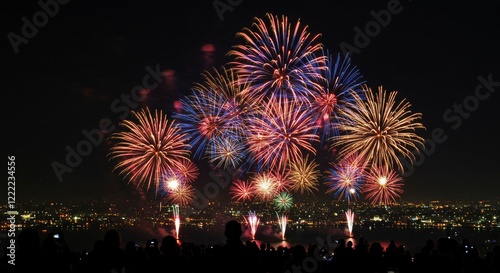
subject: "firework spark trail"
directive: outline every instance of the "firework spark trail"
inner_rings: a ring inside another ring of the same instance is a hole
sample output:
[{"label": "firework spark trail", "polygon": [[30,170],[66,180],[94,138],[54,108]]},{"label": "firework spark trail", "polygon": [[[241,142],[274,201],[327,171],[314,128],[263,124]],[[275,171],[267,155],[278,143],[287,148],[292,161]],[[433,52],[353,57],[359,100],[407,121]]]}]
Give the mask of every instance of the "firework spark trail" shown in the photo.
[{"label": "firework spark trail", "polygon": [[180,166],[174,170],[172,174],[166,174],[175,177],[179,177],[181,181],[191,184],[192,183],[198,178],[199,174],[199,169],[197,165],[192,161],[188,160],[182,160]]},{"label": "firework spark trail", "polygon": [[351,209],[348,209],[345,214],[346,214],[347,223],[349,232],[349,236],[352,237],[352,233],[354,221],[354,211],[353,213]]},{"label": "firework spark trail", "polygon": [[285,213],[282,213],[281,215],[276,212],[276,213],[278,220],[279,225],[281,230],[282,236],[282,240],[285,241],[285,234],[287,225],[288,217]]},{"label": "firework spark trail", "polygon": [[249,227],[251,236],[252,236],[252,240],[255,240],[255,235],[257,231],[260,220],[255,212],[256,211],[249,211],[248,215],[248,219],[243,216],[244,217],[246,222]]},{"label": "firework spark trail", "polygon": [[173,205],[173,214],[175,227],[176,235],[176,239],[179,239],[179,235],[180,221],[179,206],[177,205]]}]

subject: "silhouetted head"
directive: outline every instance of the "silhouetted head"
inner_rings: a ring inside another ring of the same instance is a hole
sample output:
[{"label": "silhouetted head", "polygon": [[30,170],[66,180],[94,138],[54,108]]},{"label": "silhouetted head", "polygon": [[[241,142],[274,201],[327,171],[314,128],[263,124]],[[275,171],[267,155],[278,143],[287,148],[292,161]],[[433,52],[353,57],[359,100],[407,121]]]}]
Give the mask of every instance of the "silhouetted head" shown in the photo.
[{"label": "silhouetted head", "polygon": [[111,229],[106,232],[104,236],[104,242],[107,247],[115,248],[119,248],[121,245],[121,239],[119,234],[117,230]]},{"label": "silhouetted head", "polygon": [[128,241],[125,246],[125,251],[128,253],[133,253],[137,251],[137,247],[135,242],[133,241]]},{"label": "silhouetted head", "polygon": [[294,258],[295,259],[299,260],[303,260],[307,257],[307,253],[305,248],[303,245],[299,244],[296,245],[291,248],[291,253]]},{"label": "silhouetted head", "polygon": [[368,252],[371,254],[377,256],[382,256],[384,251],[383,247],[382,246],[379,242],[376,241],[371,243]]},{"label": "silhouetted head", "polygon": [[234,220],[231,220],[225,224],[225,230],[224,234],[228,240],[239,240],[242,234],[242,227],[240,223],[238,221]]},{"label": "silhouetted head", "polygon": [[266,249],[266,244],[263,242],[261,243],[259,248],[261,249],[259,250],[265,251]]},{"label": "silhouetted head", "polygon": [[171,235],[166,235],[168,236],[163,237],[162,242],[160,248],[161,252],[165,254],[173,254],[177,252],[179,247],[179,246],[175,237]]},{"label": "silhouetted head", "polygon": [[42,244],[41,246],[43,250],[49,253],[51,253],[56,252],[59,247],[57,242],[55,238],[54,237],[54,233],[50,232],[52,233],[48,233],[48,234],[44,240],[43,239]]}]

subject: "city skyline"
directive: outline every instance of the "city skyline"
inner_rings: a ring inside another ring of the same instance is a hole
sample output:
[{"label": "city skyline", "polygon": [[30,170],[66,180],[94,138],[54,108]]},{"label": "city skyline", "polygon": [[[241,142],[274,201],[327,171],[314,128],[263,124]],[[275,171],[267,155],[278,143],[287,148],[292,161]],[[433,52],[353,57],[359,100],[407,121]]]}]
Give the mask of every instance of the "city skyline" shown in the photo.
[{"label": "city skyline", "polygon": [[[244,239],[252,239],[252,230],[249,223],[245,223],[247,212],[258,217],[259,223],[254,227],[255,239],[259,241],[269,240],[274,244],[281,242],[284,234],[288,245],[304,240],[312,240],[311,234],[332,240],[343,238],[358,238],[366,236],[367,240],[381,240],[387,243],[390,238],[400,240],[404,245],[415,243],[422,244],[421,237],[414,234],[430,236],[436,239],[447,234],[458,239],[462,238],[473,239],[485,251],[498,241],[497,236],[499,231],[498,212],[500,203],[486,201],[410,203],[401,204],[387,208],[374,206],[368,203],[359,203],[351,207],[354,212],[353,230],[354,236],[348,233],[348,222],[344,215],[347,210],[346,205],[341,202],[336,203],[317,201],[315,207],[306,202],[297,202],[289,212],[283,215],[287,215],[285,235],[276,218],[275,209],[258,202],[249,203],[233,202],[224,203],[212,202],[202,209],[180,210],[180,234],[182,242],[194,242],[200,244],[216,244],[223,241],[223,226],[230,219],[236,219],[244,224]],[[179,231],[174,231],[174,216],[172,206],[164,206],[152,200],[110,200],[97,198],[63,202],[39,201],[29,200],[19,203],[19,217],[18,228],[32,227],[46,234],[59,232],[66,235],[72,243],[86,249],[90,247],[88,239],[92,239],[110,229],[119,230],[123,235],[140,243],[150,239],[164,236],[179,234]],[[3,220],[0,224],[5,227],[9,225],[7,220]],[[421,245],[413,245],[413,250],[418,250]]]},{"label": "city skyline", "polygon": [[[449,1],[442,3],[414,3],[410,1],[389,1],[377,4],[368,2],[358,6],[352,3],[337,3],[332,11],[315,4],[305,7],[277,2],[258,6],[245,2],[234,6],[218,1],[208,1],[195,7],[179,3],[171,4],[148,1],[138,7],[116,2],[93,4],[74,3],[60,4],[44,25],[39,24],[37,33],[27,42],[13,46],[12,40],[5,39],[12,50],[6,54],[6,106],[4,110],[8,135],[5,149],[8,155],[16,156],[16,189],[18,197],[99,196],[143,196],[144,190],[137,191],[116,173],[107,158],[110,145],[105,139],[95,139],[95,130],[117,125],[127,111],[122,97],[139,85],[159,83],[161,88],[152,89],[147,103],[150,107],[163,109],[171,115],[175,101],[189,93],[193,83],[201,81],[201,72],[226,62],[226,53],[237,41],[235,34],[251,24],[254,17],[262,17],[266,11],[285,15],[308,26],[311,33],[321,33],[321,40],[328,49],[336,53],[346,48],[354,48],[352,61],[360,70],[368,85],[375,90],[380,84],[389,91],[397,90],[399,96],[410,101],[412,111],[422,113],[422,122],[427,129],[421,136],[432,142],[406,174],[401,199],[413,201],[499,199],[499,175],[495,168],[498,163],[499,146],[495,139],[495,129],[500,117],[495,108],[499,100],[494,91],[499,88],[500,76],[498,65],[500,41],[498,37],[499,21],[489,3],[462,4]],[[30,21],[41,6],[12,3],[12,13],[7,16],[6,32],[22,35],[23,15]],[[68,147],[74,150],[85,140],[93,141],[89,155],[81,156],[61,177],[54,173],[54,161],[68,166]],[[202,190],[203,182],[216,182],[206,162],[199,162],[200,176],[195,186]],[[361,36],[369,25],[378,26],[366,41]],[[315,195],[326,200],[335,198],[320,191]],[[227,188],[221,188],[220,198],[227,198]],[[109,16],[110,12],[117,13],[119,17]],[[112,120],[111,124],[102,124],[107,119]]]}]

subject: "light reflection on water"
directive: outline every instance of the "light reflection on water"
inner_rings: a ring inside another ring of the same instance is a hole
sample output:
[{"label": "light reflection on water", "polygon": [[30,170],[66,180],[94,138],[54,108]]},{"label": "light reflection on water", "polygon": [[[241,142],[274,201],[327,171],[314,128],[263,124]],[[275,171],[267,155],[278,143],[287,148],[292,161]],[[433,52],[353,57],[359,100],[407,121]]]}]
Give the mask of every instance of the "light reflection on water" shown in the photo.
[{"label": "light reflection on water", "polygon": [[[285,236],[286,240],[282,241],[282,235],[279,228],[270,226],[261,226],[257,229],[255,242],[259,246],[263,243],[272,245],[275,249],[280,246],[289,248],[297,244],[301,244],[307,247],[312,244],[327,246],[332,249],[337,245],[336,240],[352,241],[355,247],[362,237],[369,243],[378,241],[384,248],[388,246],[391,240],[395,241],[396,245],[402,245],[413,254],[418,252],[425,245],[427,238],[435,241],[440,238],[449,235],[460,243],[463,239],[467,239],[478,247],[483,257],[496,244],[500,244],[500,229],[489,230],[467,229],[458,229],[450,230],[431,228],[422,228],[418,229],[412,228],[367,227],[355,226],[353,230],[353,236],[349,237],[347,228],[334,227],[312,228],[287,228]],[[222,245],[225,241],[222,228],[203,229],[180,226],[180,241],[208,245]],[[142,246],[149,240],[155,238],[160,242],[164,236],[174,234],[171,228],[158,228],[152,229],[118,229],[122,238],[122,246],[129,241],[133,241]],[[90,250],[97,239],[102,239],[106,230],[80,231],[76,232],[66,231],[65,235],[70,247],[76,251],[80,251],[83,249]],[[251,239],[251,235],[246,228],[241,239],[245,242]],[[492,241],[487,243],[487,239]]]}]

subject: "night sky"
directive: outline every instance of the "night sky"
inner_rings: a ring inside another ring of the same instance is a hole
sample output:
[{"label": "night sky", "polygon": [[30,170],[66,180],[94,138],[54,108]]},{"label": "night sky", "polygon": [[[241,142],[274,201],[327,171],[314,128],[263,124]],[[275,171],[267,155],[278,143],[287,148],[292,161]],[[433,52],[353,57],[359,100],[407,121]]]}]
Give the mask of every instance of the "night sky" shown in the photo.
[{"label": "night sky", "polygon": [[[68,146],[73,147],[86,138],[82,132],[98,128],[101,120],[107,118],[118,124],[121,114],[111,110],[112,103],[141,83],[147,72],[146,67],[156,68],[172,76],[158,88],[151,91],[148,106],[165,110],[169,116],[175,100],[189,93],[192,84],[200,80],[200,73],[212,67],[219,67],[228,61],[226,54],[230,47],[242,41],[235,37],[236,32],[250,26],[254,17],[264,18],[266,12],[289,17],[290,23],[300,19],[312,34],[321,33],[320,41],[332,52],[341,52],[340,44],[358,45],[359,51],[352,56],[352,61],[359,69],[368,85],[375,90],[380,84],[387,90],[397,90],[399,99],[405,98],[412,104],[411,111],[422,113],[422,122],[427,129],[421,136],[432,140],[426,155],[422,156],[405,179],[403,201],[500,199],[499,153],[498,128],[500,121],[500,78],[500,21],[498,1],[379,1],[333,1],[327,6],[321,1],[206,1],[202,4],[190,1],[70,1],[50,7],[51,13],[43,22],[42,7],[35,1],[10,1],[3,2],[2,17],[3,48],[2,53],[3,134],[5,154],[16,156],[16,195],[19,199],[74,198],[90,196],[125,197],[136,193],[114,172],[106,157],[109,147],[105,140],[93,147],[92,152],[59,181],[51,165],[56,161],[64,164]],[[396,11],[387,23],[364,44],[358,43],[356,28],[364,30],[366,25],[374,22],[374,14],[388,9],[388,5]],[[28,31],[25,22],[33,23],[34,14],[39,22],[35,33]],[[203,50],[209,43],[215,49],[209,57]],[[201,167],[202,176],[208,171]]]}]

